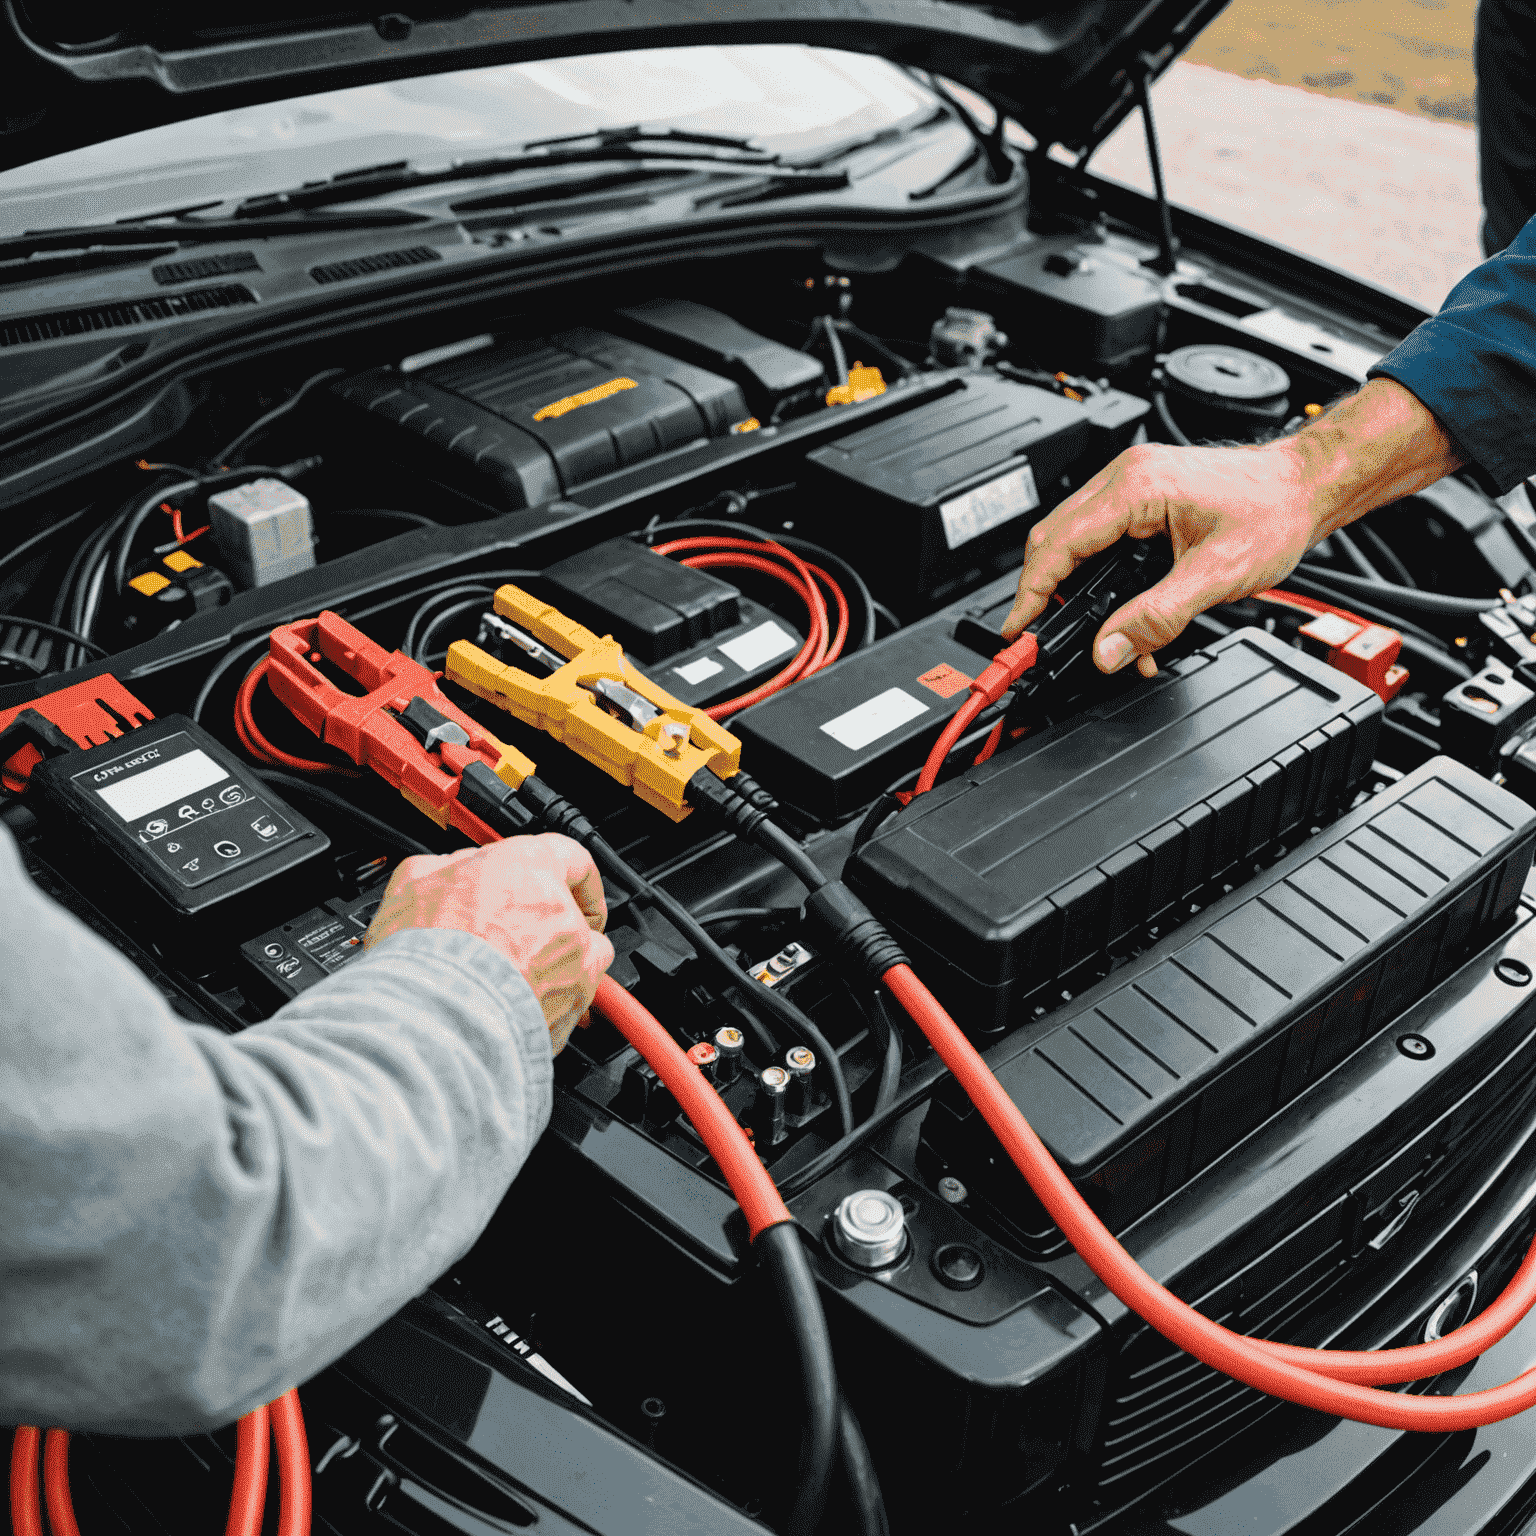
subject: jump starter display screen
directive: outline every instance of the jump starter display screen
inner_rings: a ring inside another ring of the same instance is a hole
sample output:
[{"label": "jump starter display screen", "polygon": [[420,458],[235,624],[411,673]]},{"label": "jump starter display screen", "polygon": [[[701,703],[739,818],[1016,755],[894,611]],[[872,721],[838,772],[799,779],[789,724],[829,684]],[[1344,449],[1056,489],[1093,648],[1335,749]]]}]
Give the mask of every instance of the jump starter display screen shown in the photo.
[{"label": "jump starter display screen", "polygon": [[186,717],[170,716],[151,722],[109,744],[39,763],[32,778],[43,806],[63,818],[66,829],[101,852],[108,852],[140,882],[148,883],[184,915],[200,914],[234,896],[246,900],[326,850],[329,841],[308,821],[279,800],[202,728]]},{"label": "jump starter display screen", "polygon": [[94,792],[149,852],[183,885],[191,888],[248,863],[298,836],[293,824],[209,755],[186,731],[179,733],[73,776],[77,786]]}]

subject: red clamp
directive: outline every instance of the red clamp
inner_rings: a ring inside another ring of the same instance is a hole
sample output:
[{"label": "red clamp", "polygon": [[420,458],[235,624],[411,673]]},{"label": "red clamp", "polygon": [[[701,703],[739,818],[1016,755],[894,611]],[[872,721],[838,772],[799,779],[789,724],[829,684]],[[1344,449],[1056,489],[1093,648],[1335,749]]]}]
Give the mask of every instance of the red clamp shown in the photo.
[{"label": "red clamp", "polygon": [[[10,728],[24,711],[34,711],[56,727],[77,746],[84,748],[103,744],[154,718],[153,714],[112,675],[103,674],[32,699],[23,704],[0,711],[0,733]],[[13,793],[25,790],[31,771],[44,754],[34,745],[26,742],[0,760],[0,782]]]},{"label": "red clamp", "polygon": [[[318,738],[338,749],[359,767],[370,768],[440,826],[452,826],[480,844],[500,836],[459,802],[462,773],[473,763],[482,762],[514,790],[536,770],[531,759],[491,735],[447,698],[438,685],[438,675],[399,651],[388,652],[335,613],[326,610],[319,617],[274,629],[270,638],[267,680],[272,693]],[[418,699],[443,721],[424,744],[399,718]],[[362,695],[343,691],[319,669],[326,662],[362,687]]]}]

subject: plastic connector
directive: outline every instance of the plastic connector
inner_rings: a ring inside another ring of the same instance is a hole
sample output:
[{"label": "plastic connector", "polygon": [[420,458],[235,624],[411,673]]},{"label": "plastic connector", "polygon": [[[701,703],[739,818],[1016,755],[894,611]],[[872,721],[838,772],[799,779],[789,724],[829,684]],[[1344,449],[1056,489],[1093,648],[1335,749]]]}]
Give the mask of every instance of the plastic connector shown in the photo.
[{"label": "plastic connector", "polygon": [[687,802],[713,823],[743,838],[752,839],[769,814],[750,799],[736,793],[709,768],[699,770],[687,783]]},{"label": "plastic connector", "polygon": [[537,778],[531,777],[522,784],[518,793],[527,807],[547,830],[565,835],[586,847],[598,834],[596,826],[580,811]]},{"label": "plastic connector", "polygon": [[743,771],[739,771],[724,781],[729,789],[766,814],[772,814],[780,808],[780,804],[774,796],[749,775]]},{"label": "plastic connector", "polygon": [[971,684],[971,693],[981,695],[988,705],[995,705],[1001,698],[1036,662],[1039,652],[1038,640],[1034,634],[1026,633],[997,653],[989,664]]},{"label": "plastic connector", "polygon": [[[516,835],[534,830],[538,820],[534,812],[519,799],[520,791],[508,785],[485,762],[471,762],[461,776],[458,799],[461,804],[493,830],[503,835]],[[530,778],[525,785],[538,782]]]},{"label": "plastic connector", "polygon": [[864,903],[840,881],[832,881],[812,892],[806,900],[804,911],[812,935],[823,951],[831,954],[843,967],[871,986],[877,985],[891,967],[908,963],[900,946]]}]

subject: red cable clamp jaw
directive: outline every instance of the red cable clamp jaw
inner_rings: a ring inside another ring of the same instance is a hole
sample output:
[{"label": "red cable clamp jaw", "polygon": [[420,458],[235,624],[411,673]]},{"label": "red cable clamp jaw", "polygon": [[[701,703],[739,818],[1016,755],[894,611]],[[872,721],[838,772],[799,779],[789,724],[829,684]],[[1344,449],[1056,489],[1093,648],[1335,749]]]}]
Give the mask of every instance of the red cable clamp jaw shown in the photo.
[{"label": "red cable clamp jaw", "polygon": [[[438,685],[438,675],[399,651],[388,652],[331,611],[271,631],[267,680],[273,695],[320,740],[334,746],[358,766],[372,770],[440,826],[455,828],[479,844],[501,836],[459,801],[463,774],[472,764],[482,763],[514,790],[536,771],[534,763],[514,748],[498,740],[449,700]],[[398,717],[418,699],[458,729],[426,747]],[[362,686],[363,695],[349,694],[328,680],[310,659],[313,652]],[[465,741],[452,740],[461,731]]]}]

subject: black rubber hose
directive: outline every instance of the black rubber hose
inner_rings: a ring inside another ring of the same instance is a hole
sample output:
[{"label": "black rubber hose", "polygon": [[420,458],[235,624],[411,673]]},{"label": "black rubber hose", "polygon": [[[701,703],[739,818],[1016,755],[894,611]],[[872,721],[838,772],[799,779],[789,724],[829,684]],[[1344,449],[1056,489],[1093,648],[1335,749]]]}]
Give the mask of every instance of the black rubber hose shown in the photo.
[{"label": "black rubber hose", "polygon": [[663,888],[648,881],[629,865],[600,835],[588,838],[585,844],[601,870],[633,895],[642,897],[658,908],[735,988],[749,987],[753,1004],[766,1010],[792,1035],[811,1047],[824,1067],[833,1096],[842,1135],[850,1135],[854,1126],[851,1099],[841,1061],[823,1033],[803,1011],[772,989],[750,984],[750,980],[692,913]]},{"label": "black rubber hose", "polygon": [[942,1061],[935,1054],[913,1068],[905,1085],[887,1107],[872,1114],[862,1124],[803,1167],[778,1182],[781,1196],[787,1200],[802,1193],[894,1122],[922,1103],[949,1073]]},{"label": "black rubber hose", "polygon": [[211,469],[228,463],[238,450],[273,423],[291,412],[316,385],[344,374],[346,370],[341,367],[333,367],[317,373],[306,380],[290,396],[245,428],[209,461]]},{"label": "black rubber hose", "polygon": [[809,891],[819,890],[828,883],[828,878],[792,837],[770,820],[764,819],[752,833],[754,841],[792,873]]},{"label": "black rubber hose", "polygon": [[95,653],[97,658],[104,658],[109,654],[104,647],[70,629],[44,621],[12,614],[0,614],[0,626],[15,626],[66,641]]},{"label": "black rubber hose", "polygon": [[395,509],[376,508],[331,510],[323,514],[326,519],[340,518],[365,519],[404,522],[416,527],[437,528],[442,526],[441,522],[424,514]]},{"label": "black rubber hose", "polygon": [[1370,548],[1372,554],[1385,570],[1385,578],[1415,590],[1420,586],[1407,567],[1382,536],[1363,520],[1353,525],[1354,535]]},{"label": "black rubber hose", "polygon": [[1330,568],[1314,567],[1308,563],[1306,568],[1316,579],[1325,580],[1346,593],[1358,593],[1385,605],[1395,604],[1408,610],[1450,618],[1469,618],[1502,606],[1500,599],[1470,598],[1429,592],[1343,573]]},{"label": "black rubber hose", "polygon": [[903,1063],[903,1044],[900,1032],[895,1025],[878,989],[872,994],[869,1013],[877,1032],[882,1038],[882,1062],[873,1113],[878,1114],[887,1108],[895,1099],[898,1090]]},{"label": "black rubber hose", "polygon": [[1368,559],[1355,541],[1342,527],[1334,531],[1330,538],[1335,543],[1349,565],[1353,567],[1354,574],[1362,579],[1380,583],[1386,580],[1381,571]]},{"label": "black rubber hose", "polygon": [[839,1399],[838,1424],[839,1451],[843,1469],[858,1520],[859,1536],[889,1536],[890,1527],[881,1489],[862,1429],[845,1396]]},{"label": "black rubber hose", "polygon": [[826,1321],[816,1284],[794,1222],[782,1222],[764,1229],[752,1244],[772,1281],[785,1318],[787,1333],[796,1356],[803,1391],[802,1430],[795,1497],[786,1530],[789,1536],[814,1536],[823,1514],[839,1444],[839,1407],[841,1398]]},{"label": "black rubber hose", "polygon": [[1193,446],[1193,442],[1173,418],[1164,391],[1154,390],[1151,394],[1151,403],[1160,426],[1167,437],[1175,444],[1181,446]]}]

